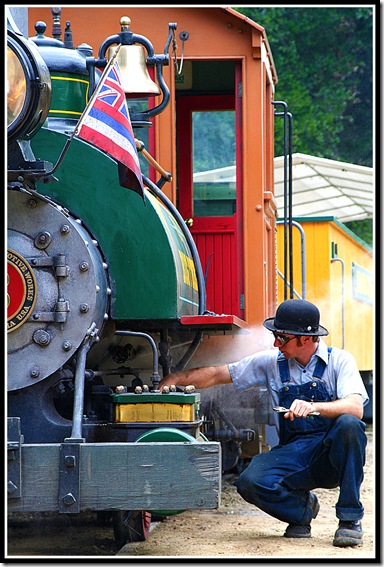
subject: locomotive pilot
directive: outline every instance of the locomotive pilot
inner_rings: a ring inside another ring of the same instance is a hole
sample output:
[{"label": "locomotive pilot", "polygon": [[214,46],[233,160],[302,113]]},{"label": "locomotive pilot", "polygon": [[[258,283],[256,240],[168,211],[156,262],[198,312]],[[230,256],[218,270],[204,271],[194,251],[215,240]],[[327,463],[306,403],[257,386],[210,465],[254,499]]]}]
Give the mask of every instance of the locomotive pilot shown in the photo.
[{"label": "locomotive pilot", "polygon": [[369,400],[354,357],[348,352],[335,347],[329,349],[321,337],[329,333],[320,323],[320,313],[315,305],[305,300],[291,299],[280,304],[274,317],[266,319],[263,325],[274,334],[274,349],[264,350],[227,365],[202,367],[169,375],[160,382],[160,389],[169,384],[184,386],[192,383],[198,389],[232,383],[239,392],[254,386],[266,386],[273,407],[287,408],[278,415],[279,443],[269,451],[256,455],[235,482],[239,494],[246,500],[272,516],[288,524],[284,536],[288,538],[311,538],[311,522],[318,514],[320,506],[314,488],[340,488],[335,510],[339,522],[332,544],[338,547],[355,546],[363,543],[362,519],[365,510],[360,500],[360,489],[363,478],[366,444],[365,424],[362,420],[364,406]]}]

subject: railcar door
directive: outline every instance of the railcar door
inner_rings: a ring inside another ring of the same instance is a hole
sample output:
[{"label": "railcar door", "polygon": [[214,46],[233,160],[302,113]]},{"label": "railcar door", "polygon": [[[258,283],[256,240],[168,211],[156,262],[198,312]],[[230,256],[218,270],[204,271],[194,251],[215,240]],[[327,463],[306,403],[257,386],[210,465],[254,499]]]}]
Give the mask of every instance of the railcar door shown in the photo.
[{"label": "railcar door", "polygon": [[188,61],[192,82],[186,90],[176,88],[177,128],[177,168],[178,208],[189,226],[195,240],[205,274],[207,294],[207,310],[217,313],[230,313],[243,318],[243,250],[242,217],[241,92],[241,63],[233,61]]}]

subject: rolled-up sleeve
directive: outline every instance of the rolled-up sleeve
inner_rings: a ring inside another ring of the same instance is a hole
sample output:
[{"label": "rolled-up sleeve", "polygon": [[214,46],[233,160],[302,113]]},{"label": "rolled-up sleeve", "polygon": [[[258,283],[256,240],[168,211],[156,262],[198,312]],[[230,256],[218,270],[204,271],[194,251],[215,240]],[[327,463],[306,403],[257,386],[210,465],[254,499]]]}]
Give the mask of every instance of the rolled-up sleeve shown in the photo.
[{"label": "rolled-up sleeve", "polygon": [[255,386],[267,386],[267,376],[273,376],[276,371],[276,350],[268,350],[256,353],[246,357],[237,362],[231,363],[228,366],[231,377],[235,387],[239,391],[243,391]]},{"label": "rolled-up sleeve", "polygon": [[329,363],[329,371],[335,373],[336,377],[336,396],[340,399],[352,394],[360,394],[362,397],[364,407],[369,401],[369,397],[360,374],[355,358],[350,352],[340,349],[334,348]]}]

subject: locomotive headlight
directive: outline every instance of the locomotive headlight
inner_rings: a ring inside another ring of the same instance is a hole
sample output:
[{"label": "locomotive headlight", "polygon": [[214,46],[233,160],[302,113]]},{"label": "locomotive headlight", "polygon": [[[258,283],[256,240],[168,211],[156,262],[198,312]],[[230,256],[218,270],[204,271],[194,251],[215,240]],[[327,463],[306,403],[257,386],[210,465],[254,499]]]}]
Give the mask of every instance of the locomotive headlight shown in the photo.
[{"label": "locomotive headlight", "polygon": [[49,70],[42,57],[34,44],[18,34],[8,29],[7,40],[7,125],[8,141],[19,139],[30,139],[42,125],[47,117],[51,100],[51,82]]},{"label": "locomotive headlight", "polygon": [[20,61],[13,50],[7,46],[7,125],[8,127],[14,123],[14,122],[19,116],[24,106],[26,98],[26,79],[24,71]]}]

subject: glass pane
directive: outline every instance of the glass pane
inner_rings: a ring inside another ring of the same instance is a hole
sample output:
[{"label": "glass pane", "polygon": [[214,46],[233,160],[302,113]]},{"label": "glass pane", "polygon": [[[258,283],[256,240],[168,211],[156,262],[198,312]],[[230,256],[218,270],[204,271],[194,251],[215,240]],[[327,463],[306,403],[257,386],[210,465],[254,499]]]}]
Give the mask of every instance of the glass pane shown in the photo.
[{"label": "glass pane", "polygon": [[[148,109],[148,99],[146,98],[136,99],[132,98],[127,100],[127,104],[131,117],[135,114],[146,112]],[[133,127],[133,131],[135,138],[144,143],[144,147],[149,153],[148,140],[148,128],[144,127]],[[142,174],[148,177],[149,175],[149,163],[142,154],[138,151],[140,166]]]},{"label": "glass pane", "polygon": [[197,217],[202,216],[232,216],[236,209],[236,149],[235,126],[235,111],[197,111],[192,113],[192,124],[193,146],[192,154],[193,164],[193,215]]},{"label": "glass pane", "polygon": [[16,54],[7,45],[7,126],[13,123],[20,115],[26,99],[26,80],[24,70],[20,61]]}]

